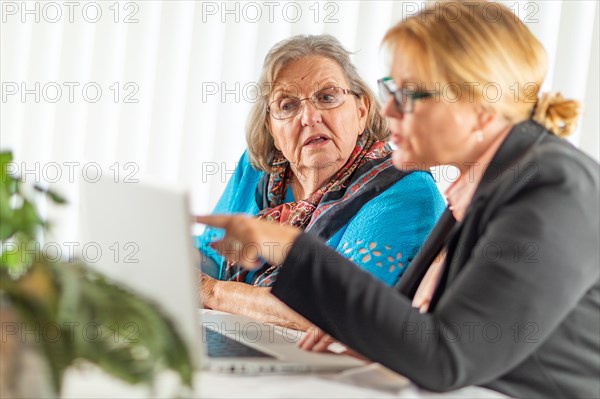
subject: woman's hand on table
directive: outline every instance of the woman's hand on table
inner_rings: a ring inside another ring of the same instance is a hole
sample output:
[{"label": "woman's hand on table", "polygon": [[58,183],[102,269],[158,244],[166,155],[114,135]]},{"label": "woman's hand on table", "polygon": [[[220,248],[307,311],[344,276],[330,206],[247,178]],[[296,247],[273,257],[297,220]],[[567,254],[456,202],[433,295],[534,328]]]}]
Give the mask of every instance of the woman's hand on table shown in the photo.
[{"label": "woman's hand on table", "polygon": [[309,327],[302,339],[298,343],[299,347],[304,350],[316,352],[326,352],[351,356],[363,360],[368,361],[368,360],[356,352],[350,349],[317,327]]},{"label": "woman's hand on table", "polygon": [[198,300],[200,301],[202,306],[207,309],[211,309],[215,308],[215,287],[220,281],[213,278],[202,272],[199,270],[197,271],[198,285],[199,290],[197,293]]},{"label": "woman's hand on table", "polygon": [[272,223],[242,215],[211,215],[207,216],[195,216],[195,222],[208,225],[225,230],[225,236],[221,240],[216,242],[212,247],[228,260],[235,262],[248,269],[252,269],[261,265],[263,260],[271,264],[276,265],[283,263],[288,252],[301,231],[295,228]]}]

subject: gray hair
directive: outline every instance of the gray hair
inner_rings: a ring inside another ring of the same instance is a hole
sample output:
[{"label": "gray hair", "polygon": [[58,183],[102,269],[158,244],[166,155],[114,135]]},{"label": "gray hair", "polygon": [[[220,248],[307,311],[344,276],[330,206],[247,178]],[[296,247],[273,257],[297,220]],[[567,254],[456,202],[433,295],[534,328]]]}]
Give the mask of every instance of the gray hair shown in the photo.
[{"label": "gray hair", "polygon": [[389,131],[386,120],[379,113],[381,106],[375,94],[368,85],[359,75],[355,67],[350,61],[350,52],[345,49],[337,39],[330,35],[297,35],[279,42],[271,48],[264,61],[256,95],[257,100],[252,107],[246,123],[246,139],[250,161],[254,167],[270,173],[271,163],[276,150],[273,139],[266,124],[268,102],[274,86],[272,84],[276,79],[279,72],[290,63],[309,56],[321,56],[336,62],[340,67],[350,85],[349,89],[360,96],[366,96],[369,104],[365,134],[376,140],[386,140],[389,136]]}]

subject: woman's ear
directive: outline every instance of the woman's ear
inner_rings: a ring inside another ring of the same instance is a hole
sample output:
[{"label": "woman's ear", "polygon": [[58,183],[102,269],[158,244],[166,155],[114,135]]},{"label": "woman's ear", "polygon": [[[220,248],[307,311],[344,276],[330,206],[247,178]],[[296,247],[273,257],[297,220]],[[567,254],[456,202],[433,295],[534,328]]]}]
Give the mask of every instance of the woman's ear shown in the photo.
[{"label": "woman's ear", "polygon": [[366,128],[367,120],[368,116],[369,108],[370,105],[367,97],[368,96],[362,95],[357,99],[358,101],[358,114],[360,130],[360,135]]},{"label": "woman's ear", "polygon": [[493,109],[479,105],[476,107],[477,119],[477,126],[478,130],[484,131],[493,124],[496,120],[498,116],[494,109]]}]

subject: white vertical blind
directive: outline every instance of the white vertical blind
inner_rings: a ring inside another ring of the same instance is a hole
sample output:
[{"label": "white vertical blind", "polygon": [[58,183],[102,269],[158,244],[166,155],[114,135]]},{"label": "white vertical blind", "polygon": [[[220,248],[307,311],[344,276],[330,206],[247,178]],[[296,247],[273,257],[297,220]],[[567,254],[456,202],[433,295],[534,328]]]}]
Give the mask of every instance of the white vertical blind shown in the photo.
[{"label": "white vertical blind", "polygon": [[[576,62],[556,62],[552,87],[557,88],[568,98],[577,98],[583,100],[588,89],[588,74],[593,38],[592,34],[594,27],[594,18],[596,14],[597,3],[588,1],[577,1],[572,4],[563,4],[562,8],[556,54],[565,60],[571,60]],[[581,125],[568,139],[576,145],[580,143]],[[597,106],[591,109],[587,107],[586,112],[598,113]],[[578,21],[575,25],[571,21]]]},{"label": "white vertical blind", "polygon": [[[82,177],[95,178],[95,164],[119,180],[147,175],[184,184],[191,190],[193,210],[198,213],[208,212],[215,203],[245,146],[244,124],[253,99],[249,90],[257,80],[264,55],[273,44],[293,34],[333,33],[349,50],[356,52],[353,58],[361,73],[375,89],[375,80],[386,72],[378,49],[384,33],[394,23],[418,10],[425,3],[410,1],[277,1],[272,2],[170,1],[80,1],[71,9],[63,2],[33,1],[2,1],[1,58],[2,101],[1,106],[1,148],[14,150],[17,164],[39,173],[27,173],[25,180],[53,184],[71,200],[71,206],[60,210],[50,209],[50,217],[56,221],[56,236],[63,241],[74,240],[77,229],[76,211],[78,187]],[[596,1],[510,1],[503,1],[525,22],[545,46],[549,56],[548,76],[543,89],[559,91],[584,101],[586,110],[580,128],[571,140],[598,160],[598,7]],[[55,179],[56,163],[61,177]],[[57,87],[63,95],[57,100]]]},{"label": "white vertical blind", "polygon": [[592,37],[592,42],[590,54],[590,61],[588,66],[587,81],[587,89],[583,103],[585,108],[582,120],[579,139],[580,137],[579,147],[596,158],[598,161],[598,154],[600,146],[599,136],[600,128],[600,114],[597,109],[600,104],[600,62],[599,58],[600,40],[600,7],[596,5],[595,12],[594,25]]}]

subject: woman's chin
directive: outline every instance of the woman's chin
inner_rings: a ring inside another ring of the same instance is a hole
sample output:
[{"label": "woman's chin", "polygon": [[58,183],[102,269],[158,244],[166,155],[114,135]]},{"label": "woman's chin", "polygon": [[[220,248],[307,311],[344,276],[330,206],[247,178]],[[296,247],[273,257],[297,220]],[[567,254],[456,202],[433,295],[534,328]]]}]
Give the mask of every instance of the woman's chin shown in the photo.
[{"label": "woman's chin", "polygon": [[411,162],[407,162],[407,156],[406,151],[405,151],[400,148],[397,148],[392,154],[392,161],[394,165],[397,169],[403,170],[408,168],[408,164]]},{"label": "woman's chin", "polygon": [[397,169],[404,170],[422,170],[426,169],[424,162],[419,162],[415,157],[413,153],[406,149],[398,148],[392,154],[392,162]]},{"label": "woman's chin", "polygon": [[308,156],[301,160],[301,164],[305,169],[331,170],[331,174],[335,172],[344,164],[342,162],[340,165],[340,159],[337,157],[332,157],[331,154],[323,153],[318,154],[312,154],[312,156]]}]

